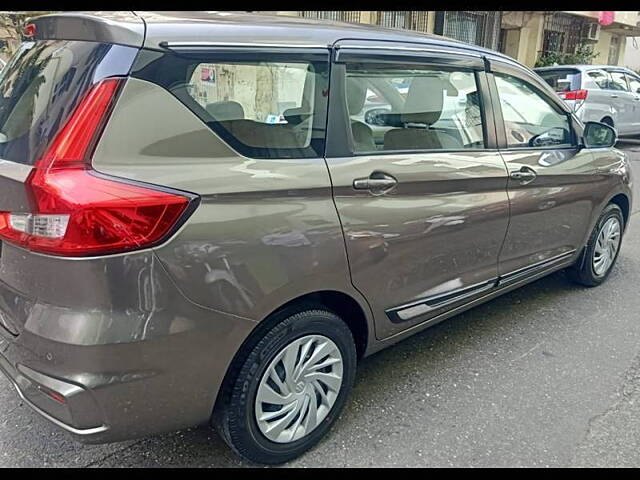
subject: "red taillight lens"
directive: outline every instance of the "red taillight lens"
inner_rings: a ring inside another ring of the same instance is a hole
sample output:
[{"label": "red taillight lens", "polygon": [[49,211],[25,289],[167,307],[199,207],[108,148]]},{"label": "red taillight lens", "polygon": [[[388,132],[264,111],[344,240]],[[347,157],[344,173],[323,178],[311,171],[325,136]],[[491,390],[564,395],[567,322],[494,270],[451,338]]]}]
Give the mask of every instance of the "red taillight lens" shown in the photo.
[{"label": "red taillight lens", "polygon": [[32,23],[30,23],[25,26],[23,30],[23,35],[26,37],[30,38],[35,36],[36,32],[36,25]]},{"label": "red taillight lens", "polygon": [[32,212],[0,212],[0,238],[23,246],[32,250],[64,256],[84,256],[123,252],[150,246],[163,239],[176,225],[190,203],[190,198],[184,195],[129,183],[98,174],[91,170],[90,157],[114,103],[121,80],[109,79],[93,87],[78,106],[35,167],[26,183],[33,199]]},{"label": "red taillight lens", "polygon": [[575,90],[573,91],[561,92],[559,93],[560,97],[564,99],[565,100],[586,100],[588,92],[587,90]]}]

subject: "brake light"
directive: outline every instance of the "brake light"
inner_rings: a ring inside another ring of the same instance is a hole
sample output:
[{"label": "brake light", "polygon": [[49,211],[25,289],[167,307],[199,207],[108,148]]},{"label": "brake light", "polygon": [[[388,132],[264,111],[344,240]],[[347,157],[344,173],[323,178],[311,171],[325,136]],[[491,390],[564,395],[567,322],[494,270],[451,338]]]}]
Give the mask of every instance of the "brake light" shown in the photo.
[{"label": "brake light", "polygon": [[588,92],[588,90],[575,90],[573,91],[559,92],[560,97],[564,99],[565,100],[586,100]]},{"label": "brake light", "polygon": [[91,156],[108,118],[123,80],[108,79],[94,86],[83,99],[35,166],[25,184],[32,198],[31,212],[0,212],[0,238],[17,244],[34,251],[66,256],[85,256],[124,252],[150,246],[163,239],[176,225],[186,210],[191,200],[189,196],[130,183],[100,174],[91,169]]},{"label": "brake light", "polygon": [[23,35],[28,38],[34,37],[36,33],[36,25],[32,23],[30,23],[25,26],[23,30]]}]

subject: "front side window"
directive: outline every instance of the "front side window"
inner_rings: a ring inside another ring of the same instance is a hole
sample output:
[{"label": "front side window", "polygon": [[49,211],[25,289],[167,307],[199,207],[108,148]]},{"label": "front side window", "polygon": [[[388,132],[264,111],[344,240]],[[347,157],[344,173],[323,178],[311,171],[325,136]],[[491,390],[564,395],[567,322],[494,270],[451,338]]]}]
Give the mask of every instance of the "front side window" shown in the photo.
[{"label": "front side window", "polygon": [[241,55],[236,59],[230,60],[228,55],[217,61],[214,54],[196,57],[167,54],[139,71],[133,75],[160,84],[173,94],[227,143],[238,152],[251,158],[297,158],[320,157],[324,155],[324,146],[328,89],[328,62],[313,62],[295,58],[270,61],[267,53],[244,61]]},{"label": "front side window", "polygon": [[354,153],[385,151],[448,150],[481,149],[485,147],[479,93],[474,72],[470,71],[459,71],[434,67],[385,64],[354,64],[347,64],[345,93]]},{"label": "front side window", "polygon": [[618,72],[612,71],[614,72],[610,72],[612,80],[611,89],[615,90],[626,91],[628,90],[628,86],[625,78],[625,74],[622,72]]},{"label": "front side window", "polygon": [[568,115],[559,112],[538,92],[526,82],[518,78],[508,75],[496,73],[494,75],[501,106],[508,146],[513,148],[526,147],[543,147],[548,146],[565,147],[573,145]]}]

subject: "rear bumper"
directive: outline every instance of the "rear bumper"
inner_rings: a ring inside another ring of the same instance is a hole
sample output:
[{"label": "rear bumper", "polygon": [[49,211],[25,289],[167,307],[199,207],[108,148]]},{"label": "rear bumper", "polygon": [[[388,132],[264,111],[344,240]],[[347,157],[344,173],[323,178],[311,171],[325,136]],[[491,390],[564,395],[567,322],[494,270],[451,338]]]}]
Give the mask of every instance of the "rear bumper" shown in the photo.
[{"label": "rear bumper", "polygon": [[[42,302],[19,292],[16,287],[0,280],[0,317],[4,318],[5,327],[0,324],[0,371],[8,377],[26,404],[44,417],[85,443],[101,443],[122,440],[194,426],[209,421],[220,385],[235,353],[254,326],[256,322],[197,306],[183,297],[154,258],[149,257],[143,262],[148,281],[154,284],[154,293],[162,298],[136,298],[135,304],[122,301],[107,308],[96,307],[61,305]],[[84,278],[86,284],[96,279],[103,296],[126,285],[130,277],[140,281],[141,275],[129,275],[111,279],[108,273],[98,279]],[[12,254],[3,249],[2,264]],[[5,326],[11,324],[12,334]],[[80,264],[68,264],[75,269]],[[12,305],[22,306],[17,311]]]}]

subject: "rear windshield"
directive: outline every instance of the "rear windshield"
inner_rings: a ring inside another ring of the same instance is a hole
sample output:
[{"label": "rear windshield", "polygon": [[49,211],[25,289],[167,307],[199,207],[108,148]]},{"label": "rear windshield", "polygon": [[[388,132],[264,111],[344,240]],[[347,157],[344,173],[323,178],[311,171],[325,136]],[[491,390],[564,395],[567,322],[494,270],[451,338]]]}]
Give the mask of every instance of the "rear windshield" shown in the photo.
[{"label": "rear windshield", "polygon": [[127,74],[137,52],[135,48],[92,42],[53,40],[24,42],[0,74],[0,159],[26,164],[34,164],[90,85],[107,76]]},{"label": "rear windshield", "polygon": [[536,71],[556,92],[563,92],[580,89],[580,71],[573,69],[553,69],[555,70]]},{"label": "rear windshield", "polygon": [[149,62],[141,54],[137,62],[143,66],[132,72],[132,76],[153,82],[165,88],[187,107],[228,144],[242,155],[254,158],[295,158],[320,157],[324,155],[324,146],[328,89],[328,55],[265,54],[222,54],[210,53],[183,55],[168,53]]}]

